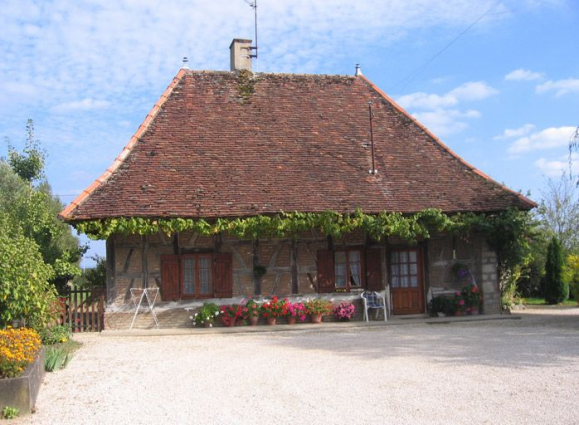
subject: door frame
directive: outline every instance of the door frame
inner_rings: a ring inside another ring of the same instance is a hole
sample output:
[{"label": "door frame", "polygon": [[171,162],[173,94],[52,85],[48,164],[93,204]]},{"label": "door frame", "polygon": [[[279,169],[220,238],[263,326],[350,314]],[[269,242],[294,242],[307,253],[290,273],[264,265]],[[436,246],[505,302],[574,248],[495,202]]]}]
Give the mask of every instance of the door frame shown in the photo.
[{"label": "door frame", "polygon": [[[422,314],[426,313],[426,277],[425,258],[426,248],[421,244],[413,247],[405,245],[393,245],[389,246],[386,252],[386,264],[388,272],[388,293],[391,310],[391,315],[403,315]],[[394,289],[392,284],[391,253],[396,252],[401,252],[404,251],[408,252],[413,251],[417,252],[418,284],[418,297],[419,307],[417,312],[400,312],[395,310],[393,294]]]}]

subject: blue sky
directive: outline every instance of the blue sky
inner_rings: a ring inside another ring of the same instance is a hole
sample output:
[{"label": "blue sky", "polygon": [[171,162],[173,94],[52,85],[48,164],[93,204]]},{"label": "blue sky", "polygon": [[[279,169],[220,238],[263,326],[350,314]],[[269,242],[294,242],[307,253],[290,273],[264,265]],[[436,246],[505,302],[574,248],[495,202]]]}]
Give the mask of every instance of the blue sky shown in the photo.
[{"label": "blue sky", "polygon": [[[568,166],[567,146],[573,127],[579,125],[579,3],[574,0],[508,0],[504,1],[440,0],[258,0],[260,57],[256,67],[261,72],[353,74],[356,63],[360,63],[363,73],[469,162],[498,181],[539,200],[547,178],[557,178]],[[34,119],[36,135],[48,152],[46,173],[55,193],[67,204],[112,163],[179,69],[183,56],[188,56],[190,69],[229,70],[229,42],[234,38],[253,38],[253,11],[244,0],[172,0],[158,1],[116,0],[3,0],[0,29],[0,134],[20,149],[24,144],[26,119]],[[92,253],[104,254],[103,243],[92,243]],[[0,148],[0,155],[6,155],[6,144]]]}]

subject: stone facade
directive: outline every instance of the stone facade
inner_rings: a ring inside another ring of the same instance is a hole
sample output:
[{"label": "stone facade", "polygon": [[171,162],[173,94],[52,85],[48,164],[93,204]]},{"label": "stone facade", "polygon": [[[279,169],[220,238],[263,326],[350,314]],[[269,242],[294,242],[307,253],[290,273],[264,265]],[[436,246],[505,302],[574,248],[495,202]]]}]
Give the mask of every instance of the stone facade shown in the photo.
[{"label": "stone facade", "polygon": [[426,290],[429,298],[438,293],[449,294],[461,290],[464,283],[454,278],[452,274],[452,267],[456,262],[466,265],[470,271],[474,281],[484,291],[484,313],[489,314],[496,314],[501,312],[500,293],[497,270],[497,258],[495,252],[488,248],[482,236],[474,236],[468,241],[443,235],[436,235],[428,240],[426,259],[427,275]]},{"label": "stone facade", "polygon": [[[161,287],[161,255],[176,254],[211,253],[216,252],[231,253],[233,261],[233,298],[212,300],[219,304],[239,303],[243,298],[275,295],[303,299],[317,294],[317,251],[331,249],[360,248],[380,249],[382,260],[382,280],[385,290],[389,293],[387,258],[388,250],[403,246],[400,242],[389,240],[378,243],[372,242],[361,232],[352,233],[338,240],[329,238],[313,231],[304,233],[298,239],[262,239],[253,241],[241,240],[226,234],[208,237],[186,232],[169,237],[162,234],[146,236],[125,236],[115,235],[107,240],[107,301],[106,328],[127,328],[130,324],[130,312],[134,311],[130,298],[130,288]],[[442,235],[435,235],[430,239],[419,244],[423,254],[425,306],[435,291],[451,293],[462,288],[452,279],[451,266],[458,261],[467,265],[472,272],[476,282],[485,292],[484,308],[486,313],[500,312],[500,294],[498,289],[495,254],[487,248],[482,237],[468,242]],[[178,327],[191,325],[184,308],[197,308],[208,299],[167,302],[158,297],[158,313],[162,326]],[[336,304],[342,301],[359,301],[360,290],[349,293],[323,294]],[[255,266],[263,266],[267,270],[261,278],[254,275]],[[153,323],[147,321],[138,321],[136,326],[147,327]]]}]

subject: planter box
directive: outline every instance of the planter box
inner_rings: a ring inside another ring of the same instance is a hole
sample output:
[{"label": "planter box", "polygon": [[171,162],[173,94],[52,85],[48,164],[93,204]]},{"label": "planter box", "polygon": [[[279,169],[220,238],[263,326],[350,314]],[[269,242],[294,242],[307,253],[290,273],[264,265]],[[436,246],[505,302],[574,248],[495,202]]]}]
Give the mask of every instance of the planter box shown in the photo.
[{"label": "planter box", "polygon": [[45,354],[44,347],[42,347],[33,363],[29,365],[22,376],[15,378],[0,379],[0,410],[7,406],[18,408],[21,415],[34,412],[36,401],[45,372],[44,365]]}]

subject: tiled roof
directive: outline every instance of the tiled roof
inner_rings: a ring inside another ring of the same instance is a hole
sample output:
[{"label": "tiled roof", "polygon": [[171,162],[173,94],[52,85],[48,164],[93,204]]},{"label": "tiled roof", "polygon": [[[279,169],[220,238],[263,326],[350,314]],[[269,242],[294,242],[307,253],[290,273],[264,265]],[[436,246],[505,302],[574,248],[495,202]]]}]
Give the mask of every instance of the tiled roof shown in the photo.
[{"label": "tiled roof", "polygon": [[[364,77],[275,74],[240,74],[232,72],[200,72],[181,70],[112,166],[61,213],[62,218],[72,221],[110,217],[231,217],[292,211],[319,212],[327,211],[350,212],[360,207],[366,213],[389,211],[409,213],[429,208],[439,208],[446,212],[473,211],[496,211],[510,208],[529,209],[535,206],[533,202],[494,181],[462,160]],[[376,175],[368,174],[372,166],[368,101],[372,101]]]}]

